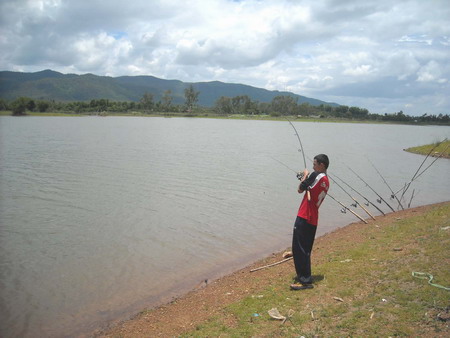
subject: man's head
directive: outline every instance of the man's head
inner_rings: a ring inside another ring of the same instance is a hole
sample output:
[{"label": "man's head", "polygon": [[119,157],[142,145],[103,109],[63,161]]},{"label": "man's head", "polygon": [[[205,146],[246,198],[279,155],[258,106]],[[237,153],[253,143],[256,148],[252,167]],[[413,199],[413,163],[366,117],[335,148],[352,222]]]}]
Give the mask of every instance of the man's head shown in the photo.
[{"label": "man's head", "polygon": [[315,171],[324,172],[326,171],[329,165],[329,160],[327,155],[323,154],[319,154],[314,157],[313,168]]}]

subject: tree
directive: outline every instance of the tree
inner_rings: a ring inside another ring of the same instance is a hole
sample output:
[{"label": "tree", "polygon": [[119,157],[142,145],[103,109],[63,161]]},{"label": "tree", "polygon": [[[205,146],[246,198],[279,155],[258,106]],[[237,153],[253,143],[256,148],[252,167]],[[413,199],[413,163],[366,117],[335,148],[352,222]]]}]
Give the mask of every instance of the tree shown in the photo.
[{"label": "tree", "polygon": [[349,110],[349,107],[344,105],[341,105],[335,108],[335,112],[337,117],[347,117],[347,114]]},{"label": "tree", "polygon": [[[101,112],[108,110],[109,102],[109,100],[105,99],[101,99],[97,100],[93,99],[94,100],[91,100],[89,105],[94,111]],[[74,102],[74,107],[73,109],[78,112],[82,111],[85,105],[81,102]]]},{"label": "tree", "polygon": [[0,99],[0,110],[5,111],[3,110],[8,110],[8,106],[7,102],[3,99]]},{"label": "tree", "polygon": [[192,84],[189,87],[184,90],[185,98],[185,104],[187,108],[188,111],[191,112],[193,108],[196,104],[198,100],[198,97],[200,92],[195,91],[195,90]]},{"label": "tree", "polygon": [[30,111],[34,111],[34,110],[36,106],[35,102],[33,101],[35,100],[29,99],[27,103],[27,104],[26,108]]},{"label": "tree", "polygon": [[241,97],[241,101],[242,111],[244,114],[254,113],[256,110],[256,103],[252,101],[250,97],[246,95],[245,95]]},{"label": "tree", "polygon": [[278,96],[274,97],[271,103],[271,107],[273,111],[279,113],[283,115],[292,115],[295,111],[297,107],[297,99],[291,96]]},{"label": "tree", "polygon": [[171,94],[172,94],[171,90],[166,90],[162,98],[162,106],[164,110],[165,111],[169,111],[171,107],[172,102],[172,98]]},{"label": "tree", "polygon": [[228,97],[221,96],[220,98],[216,100],[215,104],[215,108],[214,108],[218,114],[231,114],[233,110],[232,106],[231,99]]},{"label": "tree", "polygon": [[48,102],[44,101],[39,101],[37,104],[38,111],[41,112],[46,112],[49,107],[50,106]]},{"label": "tree", "polygon": [[354,107],[350,107],[349,110],[350,113],[353,118],[366,118],[368,114],[368,110],[352,106]]},{"label": "tree", "polygon": [[141,104],[143,109],[146,110],[150,110],[152,109],[154,105],[153,96],[151,93],[147,93],[147,91],[143,96],[140,101]]},{"label": "tree", "polygon": [[24,97],[20,97],[18,98],[12,102],[11,107],[12,111],[12,115],[16,116],[25,115],[25,112],[27,108],[28,102],[29,104],[30,99]]},{"label": "tree", "polygon": [[311,111],[311,105],[307,102],[305,102],[298,106],[298,107],[297,111],[299,115],[305,116],[309,116]]}]

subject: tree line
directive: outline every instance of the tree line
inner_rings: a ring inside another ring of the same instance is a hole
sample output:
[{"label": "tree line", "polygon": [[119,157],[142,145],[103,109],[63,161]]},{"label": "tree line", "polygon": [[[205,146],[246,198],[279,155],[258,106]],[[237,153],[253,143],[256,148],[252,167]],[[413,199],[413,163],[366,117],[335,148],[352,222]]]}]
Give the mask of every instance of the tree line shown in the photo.
[{"label": "tree line", "polygon": [[370,113],[367,109],[354,106],[349,107],[345,105],[334,106],[321,104],[316,106],[308,103],[299,103],[295,97],[284,95],[275,96],[271,102],[256,102],[246,95],[231,97],[222,96],[217,99],[213,107],[202,107],[198,105],[198,98],[200,93],[191,85],[184,90],[184,104],[173,104],[173,96],[170,90],[165,91],[158,102],[152,93],[145,93],[138,102],[128,101],[113,101],[106,99],[94,99],[89,102],[80,101],[70,102],[60,102],[45,100],[35,100],[25,97],[21,97],[11,102],[0,99],[0,110],[11,110],[13,115],[24,115],[27,111],[34,112],[57,112],[82,114],[123,113],[138,112],[144,114],[177,114],[182,113],[186,116],[194,116],[200,114],[206,115],[210,114],[226,116],[231,115],[268,115],[274,117],[284,116],[343,119],[417,123],[450,124],[450,118],[448,114],[413,116],[406,115],[401,111],[389,114],[382,114]]},{"label": "tree line", "polygon": [[171,91],[167,90],[159,101],[155,101],[153,94],[146,92],[138,102],[130,101],[114,101],[106,99],[93,99],[89,102],[83,101],[64,102],[52,100],[36,100],[25,97],[20,97],[10,102],[0,98],[0,110],[5,111],[11,111],[13,115],[24,115],[27,111],[45,113],[45,112],[76,113],[101,113],[108,112],[117,113],[135,111],[144,113],[159,112],[192,112],[196,107],[198,100],[199,92],[195,91],[194,87],[191,85],[184,90],[185,102],[183,105],[176,105],[172,104],[173,97]]}]

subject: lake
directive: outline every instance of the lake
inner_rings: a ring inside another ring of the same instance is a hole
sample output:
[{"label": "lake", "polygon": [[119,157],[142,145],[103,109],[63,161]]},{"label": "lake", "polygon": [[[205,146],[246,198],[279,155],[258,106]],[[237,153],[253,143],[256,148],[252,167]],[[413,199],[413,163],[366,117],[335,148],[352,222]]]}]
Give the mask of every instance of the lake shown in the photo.
[{"label": "lake", "polygon": [[[263,121],[180,118],[112,117],[4,117],[0,118],[0,319],[0,337],[70,336],[88,333],[114,320],[127,318],[145,308],[160,304],[191,289],[201,281],[219,277],[290,245],[293,224],[302,196],[297,193],[298,181],[293,170],[303,170],[303,160],[294,131],[287,121]],[[310,170],[312,156],[325,152],[330,158],[329,176],[335,174],[386,212],[390,211],[386,204],[376,203],[377,196],[349,168],[355,171],[397,211],[399,205],[389,198],[390,191],[370,163],[374,164],[395,192],[412,178],[425,157],[404,152],[404,148],[430,143],[450,137],[450,127],[332,123],[294,122],[302,140]],[[450,160],[438,159],[408,190],[403,204],[408,205],[414,190],[411,206],[447,201],[450,197]],[[341,213],[342,206],[327,197],[321,208],[318,236],[357,220],[351,213]],[[331,181],[330,195],[349,206],[352,202],[347,194]],[[381,215],[375,208],[369,207],[373,215]],[[351,209],[367,218],[362,209]]]}]

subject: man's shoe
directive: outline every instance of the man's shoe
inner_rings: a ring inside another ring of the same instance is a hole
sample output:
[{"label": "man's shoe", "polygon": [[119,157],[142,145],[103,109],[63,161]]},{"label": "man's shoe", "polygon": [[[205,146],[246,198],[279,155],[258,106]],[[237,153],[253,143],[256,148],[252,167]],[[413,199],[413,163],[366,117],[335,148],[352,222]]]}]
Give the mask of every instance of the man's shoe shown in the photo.
[{"label": "man's shoe", "polygon": [[301,290],[310,289],[314,288],[313,284],[291,284],[290,286],[291,290]]},{"label": "man's shoe", "polygon": [[313,282],[313,281],[312,277],[306,278],[302,276],[302,277],[295,276],[294,278],[294,282],[296,283],[305,284],[312,284]]}]

